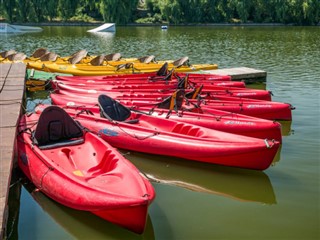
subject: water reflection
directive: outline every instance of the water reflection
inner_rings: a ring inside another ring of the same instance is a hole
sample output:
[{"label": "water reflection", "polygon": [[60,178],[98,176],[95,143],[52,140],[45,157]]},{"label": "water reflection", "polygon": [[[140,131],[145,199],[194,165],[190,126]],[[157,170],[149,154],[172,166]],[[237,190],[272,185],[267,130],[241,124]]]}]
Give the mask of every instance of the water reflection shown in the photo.
[{"label": "water reflection", "polygon": [[29,32],[16,32],[12,33],[0,33],[0,39],[6,39],[12,37],[19,36],[17,35],[22,35],[27,33]]},{"label": "water reflection", "polygon": [[[97,42],[98,43],[94,45],[96,46],[90,46],[90,49],[96,49],[92,51],[94,55],[105,54],[110,54],[115,52],[110,52],[110,50],[115,43],[115,32],[88,32],[90,33],[86,33],[92,38],[92,40]],[[99,48],[96,47],[99,46]]]},{"label": "water reflection", "polygon": [[21,176],[19,171],[16,171],[16,167],[15,169],[12,173],[11,178],[11,183],[9,191],[9,197],[10,201],[8,201],[8,217],[6,229],[6,237],[8,240],[13,239],[19,239],[18,229],[19,217],[20,201],[21,189],[21,185],[19,180]]},{"label": "water reflection", "polygon": [[100,38],[100,40],[108,41],[113,40],[113,39],[115,36],[115,32],[90,32],[90,34],[98,38]]},{"label": "water reflection", "polygon": [[34,92],[28,92],[26,100],[26,111],[28,112],[32,112],[37,105],[41,103],[47,104],[51,104],[51,99],[49,96],[49,95],[48,91],[38,91]]},{"label": "water reflection", "polygon": [[[21,191],[28,195],[37,203],[37,208],[41,208],[43,212],[47,213],[51,220],[60,226],[66,233],[60,232],[60,238],[62,234],[67,238],[66,232],[75,239],[133,239],[131,240],[140,239],[155,239],[152,223],[150,218],[148,215],[147,225],[145,231],[141,236],[104,220],[88,212],[75,210],[64,206],[52,200],[39,191],[35,191],[35,186],[25,178],[23,174],[20,170],[16,169],[16,172],[20,175],[21,183],[15,185],[18,191],[11,189],[11,192],[14,192],[16,196],[11,196],[11,199],[17,199],[17,201],[13,201],[10,205],[15,204],[9,209],[15,212],[11,214],[8,223],[8,229],[7,233],[8,239],[18,239],[18,218],[21,207],[19,202],[20,196],[20,191]],[[46,214],[37,215],[37,210],[33,206],[29,205],[27,211],[29,212],[28,219],[29,224],[22,229],[22,236],[27,236],[26,232],[33,228],[36,228],[33,224],[37,224],[37,228],[46,229],[54,229],[54,226],[50,226],[50,220],[49,223],[45,220]],[[46,231],[46,238],[51,238],[54,234],[50,231]],[[31,221],[34,217],[38,218],[36,222]]]},{"label": "water reflection", "polygon": [[279,121],[279,122],[281,125],[281,134],[284,136],[290,136],[294,131],[291,129],[292,121]]},{"label": "water reflection", "polygon": [[275,166],[279,161],[280,163],[281,157],[282,144],[280,144],[279,148],[271,164],[271,166]]},{"label": "water reflection", "polygon": [[276,197],[271,183],[268,176],[264,172],[228,167],[214,165],[198,162],[187,161],[180,159],[146,154],[135,152],[126,152],[125,150],[121,150],[122,153],[139,168],[139,170],[146,174],[151,181],[172,185],[199,192],[220,195],[241,201],[258,202],[268,204],[276,204]]}]

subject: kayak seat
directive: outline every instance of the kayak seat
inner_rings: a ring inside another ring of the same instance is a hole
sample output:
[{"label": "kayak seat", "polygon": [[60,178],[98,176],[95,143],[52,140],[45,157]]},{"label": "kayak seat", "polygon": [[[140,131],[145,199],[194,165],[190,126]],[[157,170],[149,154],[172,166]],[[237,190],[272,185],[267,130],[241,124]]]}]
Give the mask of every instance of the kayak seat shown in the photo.
[{"label": "kayak seat", "polygon": [[165,62],[156,73],[156,76],[166,76],[168,72],[168,64],[169,63]]},{"label": "kayak seat", "polygon": [[75,121],[61,108],[57,106],[49,106],[43,111],[39,118],[37,126],[35,130],[32,134],[32,140],[35,146],[36,145],[41,149],[50,149],[65,146],[75,145],[80,144],[84,142],[83,135],[83,131],[80,125]]},{"label": "kayak seat", "polygon": [[107,61],[119,61],[121,58],[122,57],[120,53],[115,53],[106,55],[105,56],[104,60]]},{"label": "kayak seat", "polygon": [[11,50],[0,52],[0,56],[3,58],[7,58],[9,56],[18,53],[16,51],[11,49]]},{"label": "kayak seat", "polygon": [[163,76],[159,76],[159,75],[148,77],[148,80],[151,82],[162,81],[168,83],[168,81],[172,80],[172,77],[175,70],[175,68],[173,68],[169,71],[167,71],[167,74]]},{"label": "kayak seat", "polygon": [[151,56],[146,56],[138,58],[138,60],[140,63],[144,63],[147,64],[153,62],[155,62],[155,56],[153,55],[149,55]]},{"label": "kayak seat", "polygon": [[25,60],[27,56],[23,53],[21,52],[19,52],[8,56],[7,59],[10,61],[21,61]]},{"label": "kayak seat", "polygon": [[101,55],[97,56],[90,61],[90,64],[94,66],[99,66],[103,65],[104,59],[105,59],[105,55]]},{"label": "kayak seat", "polygon": [[161,102],[157,104],[157,107],[161,109],[168,109],[172,110],[174,109],[178,110],[181,109],[183,104],[185,91],[182,89],[180,89],[178,90],[170,96],[166,98]]},{"label": "kayak seat", "polygon": [[99,95],[98,99],[98,103],[100,111],[100,116],[104,118],[106,118],[110,120],[121,121],[125,121],[130,117],[131,113],[130,109],[129,109],[120,103],[106,95],[101,94],[103,95]]},{"label": "kayak seat", "polygon": [[36,49],[32,55],[30,56],[34,58],[39,58],[48,53],[49,51],[45,48],[40,48]]},{"label": "kayak seat", "polygon": [[56,61],[59,56],[55,53],[51,52],[49,52],[45,54],[39,58],[41,62],[42,61],[52,61],[52,62]]},{"label": "kayak seat", "polygon": [[189,63],[189,59],[186,55],[186,57],[183,57],[174,61],[173,64],[174,66],[178,68],[182,66],[187,66],[191,65]]},{"label": "kayak seat", "polygon": [[84,49],[82,50],[81,50],[71,55],[71,56],[68,60],[69,63],[72,64],[76,64],[78,63],[87,56],[88,52]]},{"label": "kayak seat", "polygon": [[185,98],[190,99],[198,99],[196,98],[201,97],[201,93],[203,88],[203,84],[201,85],[200,86],[195,88],[191,91],[185,94]]}]

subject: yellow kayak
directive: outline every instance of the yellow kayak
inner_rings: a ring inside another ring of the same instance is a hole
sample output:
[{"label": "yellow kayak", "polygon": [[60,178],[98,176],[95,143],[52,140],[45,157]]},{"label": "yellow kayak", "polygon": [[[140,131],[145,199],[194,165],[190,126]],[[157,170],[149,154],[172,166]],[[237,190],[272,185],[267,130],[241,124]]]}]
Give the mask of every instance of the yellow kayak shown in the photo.
[{"label": "yellow kayak", "polygon": [[23,53],[17,53],[13,50],[6,51],[0,53],[1,58],[0,61],[4,62],[21,61],[27,64],[27,68],[49,72],[53,72],[76,75],[105,75],[122,74],[141,73],[156,72],[162,67],[164,63],[168,63],[168,70],[175,69],[176,72],[189,72],[203,70],[211,70],[219,68],[216,64],[199,64],[191,65],[187,56],[174,61],[173,60],[155,61],[155,56],[152,55],[139,58],[121,58],[121,54],[117,53],[106,55],[92,56],[88,56],[88,52],[85,50],[81,50],[67,57],[62,57],[44,48],[39,48],[29,58]]},{"label": "yellow kayak", "polygon": [[[147,63],[133,62],[123,63],[116,65],[102,65],[96,66],[89,64],[81,63],[77,64],[73,64],[65,63],[66,64],[43,62],[28,62],[26,67],[33,69],[49,72],[55,72],[76,75],[80,76],[82,75],[87,76],[106,75],[123,74],[142,73],[155,72],[159,70],[163,65],[166,62],[164,61],[156,63]],[[175,72],[190,72],[202,70],[211,70],[219,68],[216,64],[202,64],[188,65],[188,58],[184,57],[178,60],[180,61],[168,62],[168,70],[175,69]]]}]

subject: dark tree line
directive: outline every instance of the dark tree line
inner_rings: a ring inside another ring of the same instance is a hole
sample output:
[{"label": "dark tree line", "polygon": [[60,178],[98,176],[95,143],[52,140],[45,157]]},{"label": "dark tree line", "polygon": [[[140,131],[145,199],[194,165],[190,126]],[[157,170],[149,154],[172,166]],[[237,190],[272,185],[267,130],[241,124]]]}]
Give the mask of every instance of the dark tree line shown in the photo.
[{"label": "dark tree line", "polygon": [[160,14],[163,19],[171,23],[215,23],[239,21],[245,23],[249,22],[262,23],[266,22],[273,23],[283,23],[285,24],[292,23],[300,25],[314,25],[319,23],[320,4],[320,0],[146,0],[146,5],[152,14]]},{"label": "dark tree line", "polygon": [[259,23],[282,23],[286,24],[291,23],[299,25],[315,25],[319,23],[320,4],[320,0],[1,0],[0,12],[0,16],[10,22],[44,22],[57,20],[60,21],[91,21],[95,20],[123,24],[138,22],[150,23],[165,22],[173,24],[198,23],[252,22]]}]

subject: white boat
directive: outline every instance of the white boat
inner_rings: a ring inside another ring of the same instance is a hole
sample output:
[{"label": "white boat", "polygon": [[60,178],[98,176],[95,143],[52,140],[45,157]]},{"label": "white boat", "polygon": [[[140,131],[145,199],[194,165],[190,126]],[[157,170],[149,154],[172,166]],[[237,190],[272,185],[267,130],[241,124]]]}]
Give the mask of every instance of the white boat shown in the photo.
[{"label": "white boat", "polygon": [[90,32],[115,32],[115,23],[106,23],[96,28],[89,30],[87,31]]},{"label": "white boat", "polygon": [[25,26],[17,25],[13,25],[6,23],[0,23],[0,33],[17,33],[34,32],[38,32],[43,30],[42,28],[38,27]]}]

